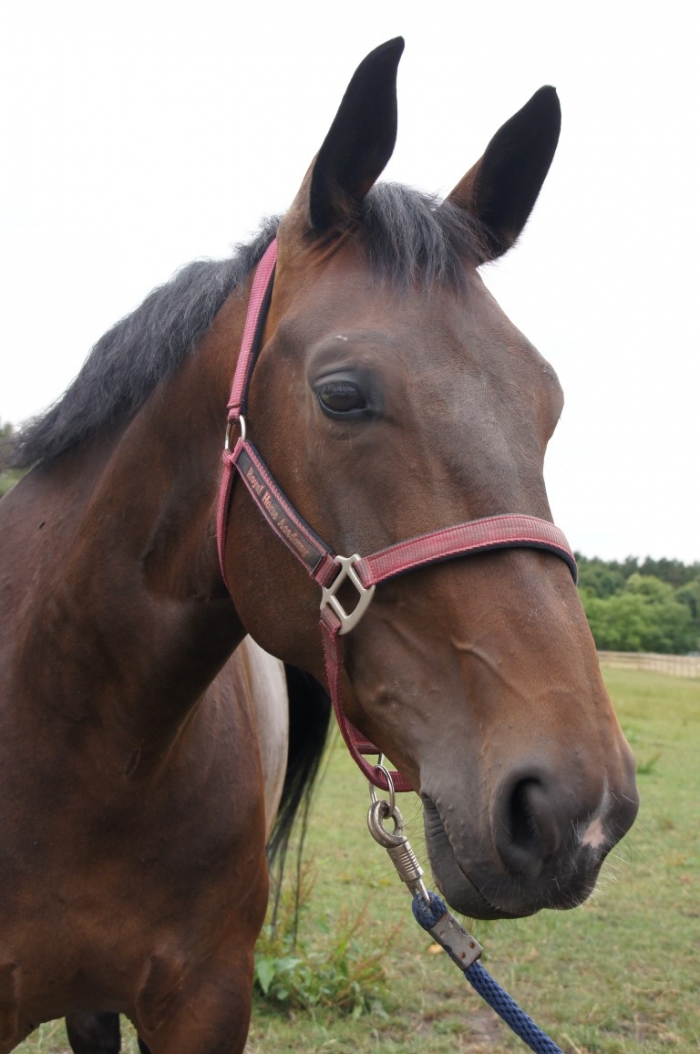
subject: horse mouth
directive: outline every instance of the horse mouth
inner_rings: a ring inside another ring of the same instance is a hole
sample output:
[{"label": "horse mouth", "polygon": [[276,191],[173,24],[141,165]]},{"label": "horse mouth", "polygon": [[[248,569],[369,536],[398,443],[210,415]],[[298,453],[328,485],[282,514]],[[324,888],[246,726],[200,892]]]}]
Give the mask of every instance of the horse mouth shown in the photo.
[{"label": "horse mouth", "polygon": [[514,919],[533,915],[545,908],[562,910],[579,906],[592,893],[605,852],[583,849],[574,860],[571,853],[567,854],[570,867],[565,875],[558,874],[554,868],[536,880],[509,875],[499,862],[494,851],[492,864],[474,863],[457,852],[438,807],[430,798],[422,794],[426,840],[430,862],[437,888],[452,908],[473,919],[486,920]]}]

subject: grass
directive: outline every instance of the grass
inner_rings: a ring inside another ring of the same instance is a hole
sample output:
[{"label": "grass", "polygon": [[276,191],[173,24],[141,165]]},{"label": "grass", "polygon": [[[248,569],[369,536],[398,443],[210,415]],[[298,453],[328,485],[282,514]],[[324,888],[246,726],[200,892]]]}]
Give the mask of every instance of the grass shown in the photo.
[{"label": "grass", "polygon": [[366,900],[359,912],[352,907],[343,908],[330,921],[315,918],[316,926],[305,925],[312,910],[316,916],[314,890],[318,872],[308,861],[291,880],[282,883],[281,895],[270,908],[269,917],[256,945],[255,991],[264,997],[265,1002],[282,1010],[319,1010],[350,1014],[356,1018],[377,1007],[384,976],[383,964],[387,951],[398,931],[377,933],[369,914],[370,900]]},{"label": "grass", "polygon": [[[700,754],[700,682],[608,668],[604,673],[622,724],[637,754],[642,805],[635,828],[609,858],[594,896],[574,912],[547,912],[518,922],[474,923],[472,929],[486,949],[484,964],[568,1054],[656,1054],[700,1050],[700,1002],[698,992],[700,933],[700,829],[697,821],[698,761]],[[361,961],[375,963],[375,952],[382,950],[383,977],[374,969],[365,995],[343,1012],[328,999],[311,1000],[307,1009],[291,1008],[288,1000],[274,1005],[256,996],[247,1054],[369,1054],[439,1054],[457,1052],[500,1054],[526,1050],[479,1000],[455,968],[416,925],[389,860],[367,833],[364,820],[368,799],[362,780],[337,740],[330,751],[330,764],[314,807],[306,849],[316,881],[301,924],[300,939],[306,951],[319,954],[340,935],[350,933]],[[60,1024],[45,1025],[19,1049],[25,1054],[68,1051]],[[415,799],[404,806],[407,832],[420,858],[425,859],[419,805]],[[128,1054],[136,1051],[131,1037],[124,1044]]]}]

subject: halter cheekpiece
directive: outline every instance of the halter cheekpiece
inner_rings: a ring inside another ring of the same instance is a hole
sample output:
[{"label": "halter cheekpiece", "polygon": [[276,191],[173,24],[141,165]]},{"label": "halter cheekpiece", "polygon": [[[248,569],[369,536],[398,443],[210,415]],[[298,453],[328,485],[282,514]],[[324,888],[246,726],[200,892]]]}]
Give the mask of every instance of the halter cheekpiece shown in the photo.
[{"label": "halter cheekpiece", "polygon": [[[549,551],[566,562],[576,582],[577,570],[574,555],[563,533],[550,522],[528,515],[504,514],[461,523],[397,543],[367,556],[339,556],[315,533],[283,493],[253,443],[247,437],[245,417],[249,387],[260,347],[263,327],[272,292],[278,245],[273,239],[259,263],[253,281],[241,346],[230,395],[217,519],[217,541],[222,575],[226,583],[224,560],[228,513],[233,482],[237,471],[269,526],[321,588],[320,621],[329,689],[338,724],[351,755],[371,784],[386,790],[389,786],[382,767],[371,765],[364,757],[381,753],[346,717],[342,704],[343,636],[354,628],[366,612],[378,584],[413,569],[449,559],[502,548],[534,548]],[[340,586],[349,579],[358,594],[356,606],[348,613],[337,597]],[[415,789],[401,772],[390,773],[397,792]],[[239,438],[231,450],[230,441],[234,427],[239,426]]]}]

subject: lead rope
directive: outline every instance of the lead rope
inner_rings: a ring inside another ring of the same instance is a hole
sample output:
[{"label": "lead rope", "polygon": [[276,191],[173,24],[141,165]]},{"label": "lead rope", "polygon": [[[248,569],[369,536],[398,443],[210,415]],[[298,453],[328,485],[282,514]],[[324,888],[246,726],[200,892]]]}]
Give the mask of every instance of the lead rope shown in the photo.
[{"label": "lead rope", "polygon": [[[404,820],[396,803],[392,778],[380,754],[377,766],[387,783],[389,798],[378,798],[375,786],[369,783],[371,803],[367,817],[368,828],[373,838],[386,849],[401,880],[413,895],[412,910],[417,921],[443,949],[458,967],[475,990],[530,1049],[538,1054],[565,1054],[562,1050],[546,1035],[491,976],[478,960],[483,950],[478,941],[465,930],[436,893],[427,889],[423,881],[423,870],[403,830]],[[385,822],[390,819],[394,822],[393,832],[386,829]]]}]

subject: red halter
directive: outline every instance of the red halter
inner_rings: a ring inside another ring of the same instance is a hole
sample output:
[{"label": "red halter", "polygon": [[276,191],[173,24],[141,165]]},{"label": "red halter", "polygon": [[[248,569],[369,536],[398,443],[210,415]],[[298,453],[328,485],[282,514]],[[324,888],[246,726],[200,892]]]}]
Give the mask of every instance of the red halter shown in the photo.
[{"label": "red halter", "polygon": [[[546,550],[566,561],[576,582],[577,570],[574,556],[562,532],[550,522],[528,515],[506,514],[484,518],[441,529],[393,545],[368,556],[338,556],[307,524],[279,487],[256,448],[246,437],[245,413],[250,382],[260,346],[262,330],[273,287],[277,247],[274,239],[259,262],[253,282],[242,341],[230,397],[217,520],[217,539],[222,576],[226,582],[224,560],[228,510],[236,470],[267,523],[322,589],[320,617],[328,684],[339,727],[353,759],[371,783],[385,790],[389,788],[383,770],[368,763],[363,756],[381,753],[347,718],[342,707],[341,678],[344,663],[342,637],[359,622],[369,605],[378,584],[412,569],[456,557],[503,548],[524,547]],[[348,578],[358,592],[358,602],[350,614],[343,609],[337,597],[338,588]],[[390,773],[397,792],[415,789],[400,772]],[[232,451],[229,443],[232,427],[238,422],[241,434]]]}]

